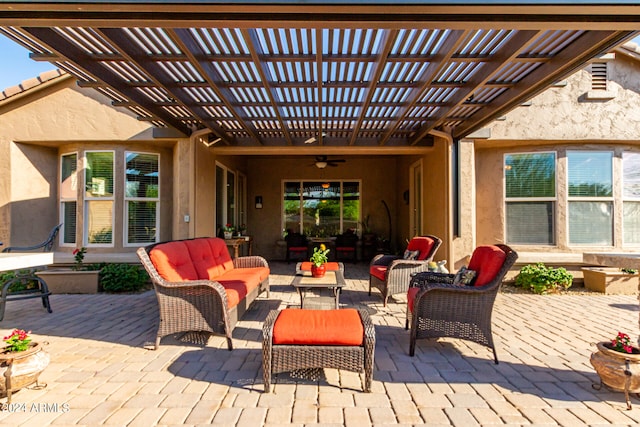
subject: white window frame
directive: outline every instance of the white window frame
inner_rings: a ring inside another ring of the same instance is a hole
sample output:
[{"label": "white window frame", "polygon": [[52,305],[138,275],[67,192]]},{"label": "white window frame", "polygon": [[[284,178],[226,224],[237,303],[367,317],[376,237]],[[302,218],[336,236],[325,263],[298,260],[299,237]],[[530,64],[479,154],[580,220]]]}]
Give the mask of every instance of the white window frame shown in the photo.
[{"label": "white window frame", "polygon": [[[558,174],[558,152],[552,150],[536,151],[512,152],[504,153],[502,164],[503,165],[502,178],[504,201],[504,224],[503,235],[505,240],[508,244],[526,247],[537,247],[539,246],[550,247],[558,245],[558,226],[557,222],[558,214],[558,183],[559,179]],[[554,190],[555,197],[507,197],[507,188],[506,171],[503,166],[506,165],[506,157],[516,155],[527,155],[530,154],[552,154],[554,158],[555,175]],[[553,202],[553,214],[554,216],[552,224],[553,228],[552,237],[552,242],[548,244],[518,243],[508,242],[507,206],[509,202]]]},{"label": "white window frame", "polygon": [[[237,200],[238,171],[233,170],[217,160],[214,167],[219,168],[223,171],[223,180],[222,184],[223,192],[221,201],[222,207],[222,220],[220,224],[214,224],[214,228],[218,225],[223,228],[228,223],[236,227],[242,224],[237,224],[238,219]],[[233,196],[233,200],[235,201],[235,205],[233,209],[234,214],[234,218],[228,218],[229,205],[229,196],[230,192]],[[234,174],[234,188],[230,190],[228,188],[228,177],[229,173]],[[218,195],[216,193],[215,195],[216,204]],[[218,220],[214,217],[214,223]],[[217,183],[215,192],[217,193]],[[217,205],[216,207],[216,217],[217,215]]]},{"label": "white window frame", "polygon": [[[76,247],[78,243],[77,228],[79,218],[78,199],[78,189],[81,188],[80,175],[81,168],[80,167],[80,158],[78,150],[72,152],[62,153],[59,158],[59,169],[58,184],[62,187],[62,172],[63,158],[66,156],[76,155],[76,180],[75,197],[71,198],[72,197],[67,198],[63,197],[61,189],[59,189],[59,216],[62,227],[59,234],[61,236],[58,240],[60,247]],[[65,243],[64,240],[65,232],[67,225],[64,220],[64,210],[63,205],[68,202],[76,202],[76,217],[75,242],[73,243]]]},{"label": "white window frame", "polygon": [[[123,201],[124,205],[123,210],[123,247],[138,247],[142,244],[150,244],[148,243],[128,243],[128,232],[129,228],[128,219],[128,209],[130,201],[136,202],[141,201],[156,202],[156,230],[155,243],[160,242],[160,213],[161,176],[161,154],[159,153],[131,150],[129,151],[125,150],[124,154],[123,169],[122,173],[124,186],[124,196]],[[136,197],[128,197],[126,191],[126,184],[127,180],[126,176],[127,154],[131,153],[136,154],[154,155],[158,157],[158,195],[156,198]]]},{"label": "white window frame", "polygon": [[[115,150],[85,150],[83,156],[83,177],[84,187],[82,188],[83,210],[83,219],[84,223],[83,230],[83,246],[90,247],[106,247],[111,248],[115,247],[115,226],[116,204],[116,195],[117,191],[116,180],[116,154]],[[86,185],[86,167],[88,162],[87,157],[87,153],[104,153],[108,152],[112,153],[113,159],[113,192],[111,197],[95,197],[87,196]],[[110,244],[96,243],[88,243],[88,228],[89,224],[88,217],[88,201],[110,201],[113,203],[111,223],[112,229],[112,241]]]},{"label": "white window frame", "polygon": [[[634,154],[640,156],[640,152],[636,151],[627,150],[622,152],[621,157],[621,162],[620,173],[621,177],[620,181],[622,186],[620,191],[622,203],[622,216],[624,216],[624,210],[624,206],[626,202],[640,202],[640,196],[636,197],[630,197],[626,196],[624,191],[625,187],[624,166],[624,154]],[[622,232],[621,240],[624,247],[636,248],[640,247],[640,243],[629,243],[625,241],[625,226],[624,217],[622,219],[622,224],[620,225]]]},{"label": "white window frame", "polygon": [[[567,150],[565,154],[566,162],[566,172],[565,176],[566,186],[566,222],[565,226],[566,232],[566,243],[568,247],[614,247],[616,239],[615,232],[616,219],[615,212],[615,190],[614,167],[613,163],[615,158],[615,152],[612,150]],[[573,196],[569,195],[570,180],[569,173],[569,153],[611,153],[611,168],[612,174],[611,178],[612,194],[610,197],[595,197]],[[572,243],[570,231],[570,204],[573,202],[610,202],[612,211],[611,215],[612,219],[612,225],[611,234],[612,238],[611,245],[605,245],[593,243]]]}]

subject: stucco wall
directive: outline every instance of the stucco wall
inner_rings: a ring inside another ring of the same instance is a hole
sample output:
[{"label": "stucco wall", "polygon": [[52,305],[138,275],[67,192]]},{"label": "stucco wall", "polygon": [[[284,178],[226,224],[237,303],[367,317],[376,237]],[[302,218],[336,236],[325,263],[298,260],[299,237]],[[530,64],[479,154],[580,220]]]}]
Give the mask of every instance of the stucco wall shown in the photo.
[{"label": "stucco wall", "polygon": [[[3,101],[0,105],[0,154],[0,216],[3,220],[0,229],[0,240],[6,245],[29,245],[41,241],[59,220],[58,207],[58,182],[59,154],[87,149],[99,149],[116,150],[116,192],[123,192],[124,149],[161,153],[161,208],[161,230],[168,230],[161,235],[162,240],[171,238],[171,200],[173,188],[172,176],[173,160],[172,146],[176,141],[160,142],[152,140],[151,132],[152,126],[139,120],[125,109],[112,107],[110,100],[95,91],[77,87],[74,79],[62,77]],[[114,248],[100,248],[101,252],[122,251],[122,197],[116,197],[116,209],[114,237],[116,244]],[[78,218],[78,230],[83,226],[81,213]],[[126,252],[136,248],[126,248]]]},{"label": "stucco wall", "polygon": [[[356,157],[346,156],[347,162],[336,167],[328,167],[322,170],[313,166],[313,156],[281,158],[270,156],[263,157],[251,157],[247,159],[248,203],[248,233],[254,236],[254,252],[270,259],[284,259],[284,248],[276,243],[282,239],[282,180],[310,180],[319,179],[362,180],[361,199],[363,216],[370,215],[370,227],[377,233],[388,238],[388,226],[387,215],[382,200],[388,204],[391,212],[393,232],[398,229],[396,208],[397,204],[398,194],[396,158],[387,156]],[[263,209],[256,209],[254,203],[255,196],[263,196]]]},{"label": "stucco wall", "polygon": [[[557,195],[555,214],[555,233],[556,241],[554,245],[511,245],[520,252],[580,253],[591,251],[616,250],[637,250],[637,247],[624,247],[622,240],[622,204],[620,195],[621,157],[623,151],[639,151],[640,140],[640,64],[624,55],[617,53],[615,59],[608,62],[608,91],[616,95],[613,99],[588,100],[586,95],[591,89],[590,65],[566,78],[566,86],[550,88],[531,100],[531,106],[521,106],[506,115],[504,121],[495,121],[490,125],[491,137],[485,140],[475,139],[475,159],[477,192],[476,209],[477,244],[506,241],[505,227],[504,180],[504,153],[552,151],[557,153],[556,170]],[[572,246],[568,244],[567,191],[567,169],[566,150],[609,150],[614,152],[613,176],[615,193],[614,210],[614,247],[590,246]]]},{"label": "stucco wall", "polygon": [[586,100],[586,93],[591,90],[591,82],[590,65],[567,78],[565,87],[551,87],[531,100],[532,105],[518,107],[507,114],[504,121],[495,121],[489,126],[491,130],[491,140],[538,140],[609,141],[613,140],[632,141],[640,141],[640,63],[621,54],[617,54],[616,59],[608,62],[608,91],[616,94],[614,99],[606,100]]}]

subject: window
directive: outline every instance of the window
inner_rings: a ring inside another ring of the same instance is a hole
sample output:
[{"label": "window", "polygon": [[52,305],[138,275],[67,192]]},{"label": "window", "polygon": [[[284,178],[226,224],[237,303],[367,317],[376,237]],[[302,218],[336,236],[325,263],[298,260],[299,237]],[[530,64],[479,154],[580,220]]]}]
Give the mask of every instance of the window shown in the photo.
[{"label": "window", "polygon": [[[219,236],[223,228],[227,223],[236,228],[236,230],[244,224],[246,213],[242,210],[246,203],[246,193],[237,188],[238,185],[245,185],[244,181],[236,182],[236,173],[225,166],[217,163],[216,168],[216,229]],[[238,195],[243,198],[239,205],[240,211],[238,209],[236,191],[238,191]]]},{"label": "window", "polygon": [[586,245],[613,245],[613,195],[612,164],[613,152],[577,151],[568,151],[567,155],[568,169],[568,204],[569,244]]},{"label": "window", "polygon": [[159,155],[153,154],[130,152],[125,152],[125,242],[129,245],[136,245],[142,243],[153,243],[158,241],[159,195]]},{"label": "window", "polygon": [[507,242],[513,244],[554,244],[555,240],[554,216],[556,201],[556,184],[555,153],[523,153],[521,154],[506,154],[504,160],[506,207],[506,234]]},{"label": "window", "polygon": [[61,156],[60,183],[60,221],[63,225],[61,232],[61,245],[75,245],[76,241],[77,200],[78,194],[77,159],[77,153],[66,154]]},{"label": "window", "polygon": [[85,155],[85,208],[84,212],[85,222],[85,237],[87,245],[113,246],[113,238],[114,174],[114,151],[87,151]]},{"label": "window", "polygon": [[623,241],[625,244],[636,245],[640,245],[640,153],[635,153],[625,152],[622,157],[623,169]]},{"label": "window", "polygon": [[309,236],[316,236],[325,237],[337,235],[349,229],[357,230],[360,217],[360,183],[356,181],[333,181],[329,182],[313,181],[292,181],[284,183],[283,195],[284,199],[283,226],[284,230],[301,232]]}]

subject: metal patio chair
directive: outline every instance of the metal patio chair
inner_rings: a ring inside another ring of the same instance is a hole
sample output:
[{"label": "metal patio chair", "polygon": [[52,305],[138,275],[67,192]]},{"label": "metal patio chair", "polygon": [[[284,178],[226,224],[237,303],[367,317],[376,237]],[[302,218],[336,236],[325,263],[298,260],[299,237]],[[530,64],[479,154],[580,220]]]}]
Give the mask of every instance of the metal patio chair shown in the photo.
[{"label": "metal patio chair", "polygon": [[[48,296],[51,294],[45,281],[36,275],[36,271],[41,267],[33,267],[27,269],[16,271],[15,277],[2,284],[2,290],[0,294],[0,322],[3,318],[7,301],[35,298],[41,298],[44,307],[50,314],[52,311]],[[31,246],[10,246],[3,249],[2,253],[19,252],[51,252],[53,246],[62,224],[58,224],[50,232],[46,240],[38,244]],[[9,292],[11,287],[22,283],[25,289]]]}]

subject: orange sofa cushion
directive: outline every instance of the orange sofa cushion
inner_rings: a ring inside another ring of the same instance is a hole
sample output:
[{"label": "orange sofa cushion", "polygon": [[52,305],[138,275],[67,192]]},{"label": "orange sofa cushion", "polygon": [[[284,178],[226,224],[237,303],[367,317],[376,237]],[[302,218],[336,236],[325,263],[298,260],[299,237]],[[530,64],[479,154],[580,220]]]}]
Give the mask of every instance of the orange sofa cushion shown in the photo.
[{"label": "orange sofa cushion", "polygon": [[507,255],[499,247],[492,245],[490,246],[480,246],[475,249],[470,260],[468,267],[469,270],[473,270],[477,272],[477,276],[475,280],[474,286],[482,286],[490,282],[498,273],[505,261]]},{"label": "orange sofa cushion", "polygon": [[346,308],[346,309],[325,310],[285,309],[280,312],[274,325],[273,334],[273,344],[308,345],[359,346],[363,344],[364,329],[358,310]]},{"label": "orange sofa cushion", "polygon": [[170,282],[178,282],[190,280],[196,280],[199,278],[186,245],[185,241],[176,241],[174,242],[169,242],[156,245],[150,252],[150,258],[161,277]]},{"label": "orange sofa cushion", "polygon": [[428,256],[434,244],[434,240],[428,237],[420,236],[416,236],[411,239],[408,244],[407,250],[412,251],[418,250],[419,254],[416,260],[425,260]]},{"label": "orange sofa cushion", "polygon": [[245,268],[230,270],[215,279],[225,288],[228,302],[228,308],[233,308],[253,290],[258,287],[261,282],[269,273],[269,269],[265,267],[255,267],[251,268]]},{"label": "orange sofa cushion", "polygon": [[[325,262],[326,271],[337,271],[340,269],[339,264],[338,262],[327,262],[326,264]],[[310,271],[311,269],[312,263],[309,261],[304,261],[306,262],[301,262],[300,269],[304,271]]]}]

